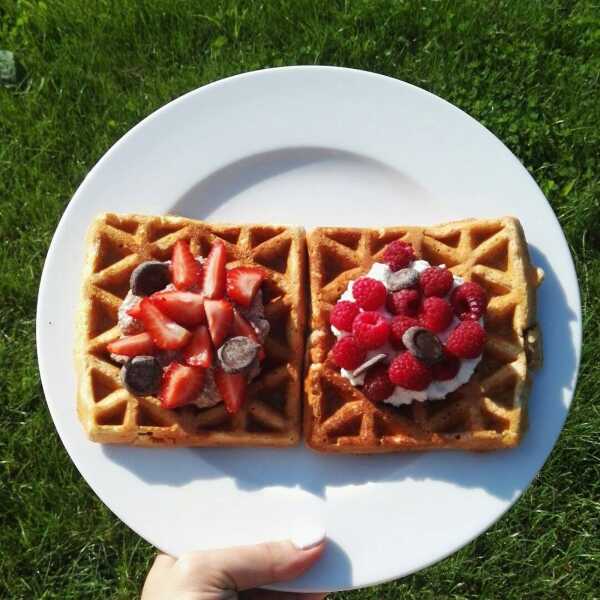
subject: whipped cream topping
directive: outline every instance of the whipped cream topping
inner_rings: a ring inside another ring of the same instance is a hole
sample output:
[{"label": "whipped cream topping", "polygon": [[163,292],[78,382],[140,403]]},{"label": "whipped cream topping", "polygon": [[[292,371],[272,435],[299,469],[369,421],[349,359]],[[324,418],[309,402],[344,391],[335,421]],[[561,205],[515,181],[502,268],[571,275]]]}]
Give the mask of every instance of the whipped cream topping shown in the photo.
[{"label": "whipped cream topping", "polygon": [[[396,406],[409,404],[415,401],[437,400],[442,399],[469,381],[481,359],[481,355],[473,359],[461,359],[459,370],[454,378],[443,381],[434,381],[424,390],[419,391],[406,389],[400,386],[395,386],[394,393],[383,401]],[[381,263],[374,263],[366,276],[382,282],[389,291],[389,279],[392,272],[388,265]],[[366,371],[354,376],[354,372],[342,368],[340,371],[342,376],[349,380],[353,386],[359,386],[364,384]],[[383,353],[388,354],[389,362],[398,352],[387,343],[386,345],[368,352],[365,360],[369,360],[378,354]],[[449,327],[442,332],[436,334],[441,341],[445,343],[451,332],[461,321],[455,317]],[[431,266],[429,262],[424,260],[415,260],[408,266],[421,273]],[[352,292],[354,280],[349,282],[347,288],[341,296],[340,300],[355,301]],[[447,297],[447,299],[454,289],[464,283],[464,279],[457,275],[453,275],[453,286]],[[390,321],[394,317],[383,305],[377,311]],[[331,330],[338,339],[350,334],[331,326]],[[479,318],[479,322],[483,327],[483,319]]]}]

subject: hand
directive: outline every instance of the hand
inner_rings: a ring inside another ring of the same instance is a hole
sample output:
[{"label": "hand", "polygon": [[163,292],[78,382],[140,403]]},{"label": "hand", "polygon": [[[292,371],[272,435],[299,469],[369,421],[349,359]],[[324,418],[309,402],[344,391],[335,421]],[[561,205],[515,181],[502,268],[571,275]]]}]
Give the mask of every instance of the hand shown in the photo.
[{"label": "hand", "polygon": [[322,540],[315,545],[299,548],[289,541],[274,542],[219,550],[193,552],[176,559],[161,553],[157,556],[144,584],[141,600],[233,600],[237,598],[248,600],[322,600],[326,594],[302,594],[254,589],[261,586],[293,579],[304,573],[320,558],[325,547]]}]

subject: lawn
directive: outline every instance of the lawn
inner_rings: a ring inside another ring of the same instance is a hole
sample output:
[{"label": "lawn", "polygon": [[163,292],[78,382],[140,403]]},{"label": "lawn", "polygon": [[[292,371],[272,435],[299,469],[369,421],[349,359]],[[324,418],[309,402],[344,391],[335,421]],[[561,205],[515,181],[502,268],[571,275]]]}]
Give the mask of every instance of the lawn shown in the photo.
[{"label": "lawn", "polygon": [[335,594],[335,599],[524,598],[597,598],[600,594],[600,291],[600,88],[600,8],[594,1],[354,1],[283,0],[268,2],[169,0],[45,0],[0,0],[0,49],[13,50],[28,75],[19,87],[0,86],[0,559],[0,597],[15,599],[135,598],[154,551],[106,509],[75,470],[59,440],[45,406],[35,356],[35,305],[39,277],[52,233],[72,194],[99,157],[133,125],[163,104],[203,84],[244,71],[293,64],[331,64],[370,70],[406,80],[445,98],[478,119],[510,147],[542,188],[565,230],[577,267],[584,305],[585,347],[576,398],[561,439],[535,482],[511,511],[486,533],[453,556],[411,577],[376,588]]}]

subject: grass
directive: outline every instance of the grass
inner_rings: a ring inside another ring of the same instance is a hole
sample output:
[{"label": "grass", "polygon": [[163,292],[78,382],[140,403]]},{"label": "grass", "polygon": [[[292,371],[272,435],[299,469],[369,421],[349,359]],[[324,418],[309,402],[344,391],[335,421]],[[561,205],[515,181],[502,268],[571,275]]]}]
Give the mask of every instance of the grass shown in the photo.
[{"label": "grass", "polygon": [[597,598],[600,594],[600,380],[597,366],[600,359],[600,127],[600,9],[594,1],[358,1],[279,0],[268,2],[168,0],[111,1],[35,0],[0,0],[0,48],[13,50],[29,74],[19,88],[0,87],[0,389],[0,597],[19,599],[136,598],[154,550],[118,521],[91,492],[70,461],[58,439],[46,409],[36,367],[34,327],[36,292],[45,253],[60,215],[83,177],[110,145],[147,114],[172,99],[207,82],[243,71],[290,64],[333,64],[370,70],[407,80],[449,100],[481,121],[511,148],[541,186],[565,230],[577,267],[584,302],[585,348],[576,399],[560,441],[532,486],[501,521],[457,554],[413,576],[380,587],[334,595],[336,599],[523,598]]}]

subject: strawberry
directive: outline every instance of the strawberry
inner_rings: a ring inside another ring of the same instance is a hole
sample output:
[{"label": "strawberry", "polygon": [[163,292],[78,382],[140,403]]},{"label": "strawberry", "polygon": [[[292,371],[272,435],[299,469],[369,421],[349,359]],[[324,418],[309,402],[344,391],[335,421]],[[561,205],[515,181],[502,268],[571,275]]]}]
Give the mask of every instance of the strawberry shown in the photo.
[{"label": "strawberry", "polygon": [[185,291],[173,290],[175,291],[158,292],[150,296],[151,300],[164,314],[180,324],[186,326],[195,326],[205,322],[204,299],[201,294]]},{"label": "strawberry", "polygon": [[246,392],[246,379],[243,373],[231,374],[227,373],[220,369],[216,369],[214,375],[217,388],[223,400],[226,410],[231,414],[237,413],[245,400]]},{"label": "strawberry", "polygon": [[209,331],[215,348],[219,347],[227,336],[231,327],[233,319],[233,307],[227,300],[219,300],[205,299],[204,304]]},{"label": "strawberry", "polygon": [[184,359],[187,365],[194,366],[198,366],[206,368],[212,366],[213,358],[213,351],[212,344],[208,328],[204,325],[200,325],[195,331],[191,340],[184,350]]},{"label": "strawberry", "polygon": [[189,242],[182,240],[178,240],[175,245],[173,250],[171,266],[172,277],[173,283],[177,289],[187,290],[196,284],[200,284],[202,271],[201,266],[194,258],[189,246]]},{"label": "strawberry", "polygon": [[164,315],[158,307],[146,296],[140,303],[141,319],[147,332],[149,333],[154,343],[160,348],[174,350],[182,347],[189,341],[191,334],[188,330],[182,327]]},{"label": "strawberry", "polygon": [[234,308],[233,311],[232,336],[241,336],[248,337],[258,344],[261,344],[261,348],[258,351],[258,357],[260,361],[263,361],[266,356],[265,351],[263,347],[256,331],[246,318],[240,314],[238,310]]},{"label": "strawberry", "polygon": [[132,357],[140,355],[152,355],[154,348],[154,344],[151,337],[147,332],[144,332],[139,334],[123,337],[108,344],[107,349],[110,353]]},{"label": "strawberry", "polygon": [[200,367],[193,367],[180,364],[176,362],[171,362],[163,375],[159,397],[163,408],[172,409],[186,404],[193,401],[204,385],[205,370]]},{"label": "strawberry", "polygon": [[214,243],[205,263],[205,270],[203,288],[203,293],[206,298],[215,299],[222,299],[225,293],[226,281],[226,249],[223,242],[218,241]]},{"label": "strawberry", "polygon": [[226,282],[227,295],[236,303],[246,307],[250,306],[265,276],[264,271],[258,267],[243,266],[227,271]]},{"label": "strawberry", "polygon": [[136,319],[140,319],[141,317],[141,313],[140,302],[139,302],[125,311],[130,316]]}]

